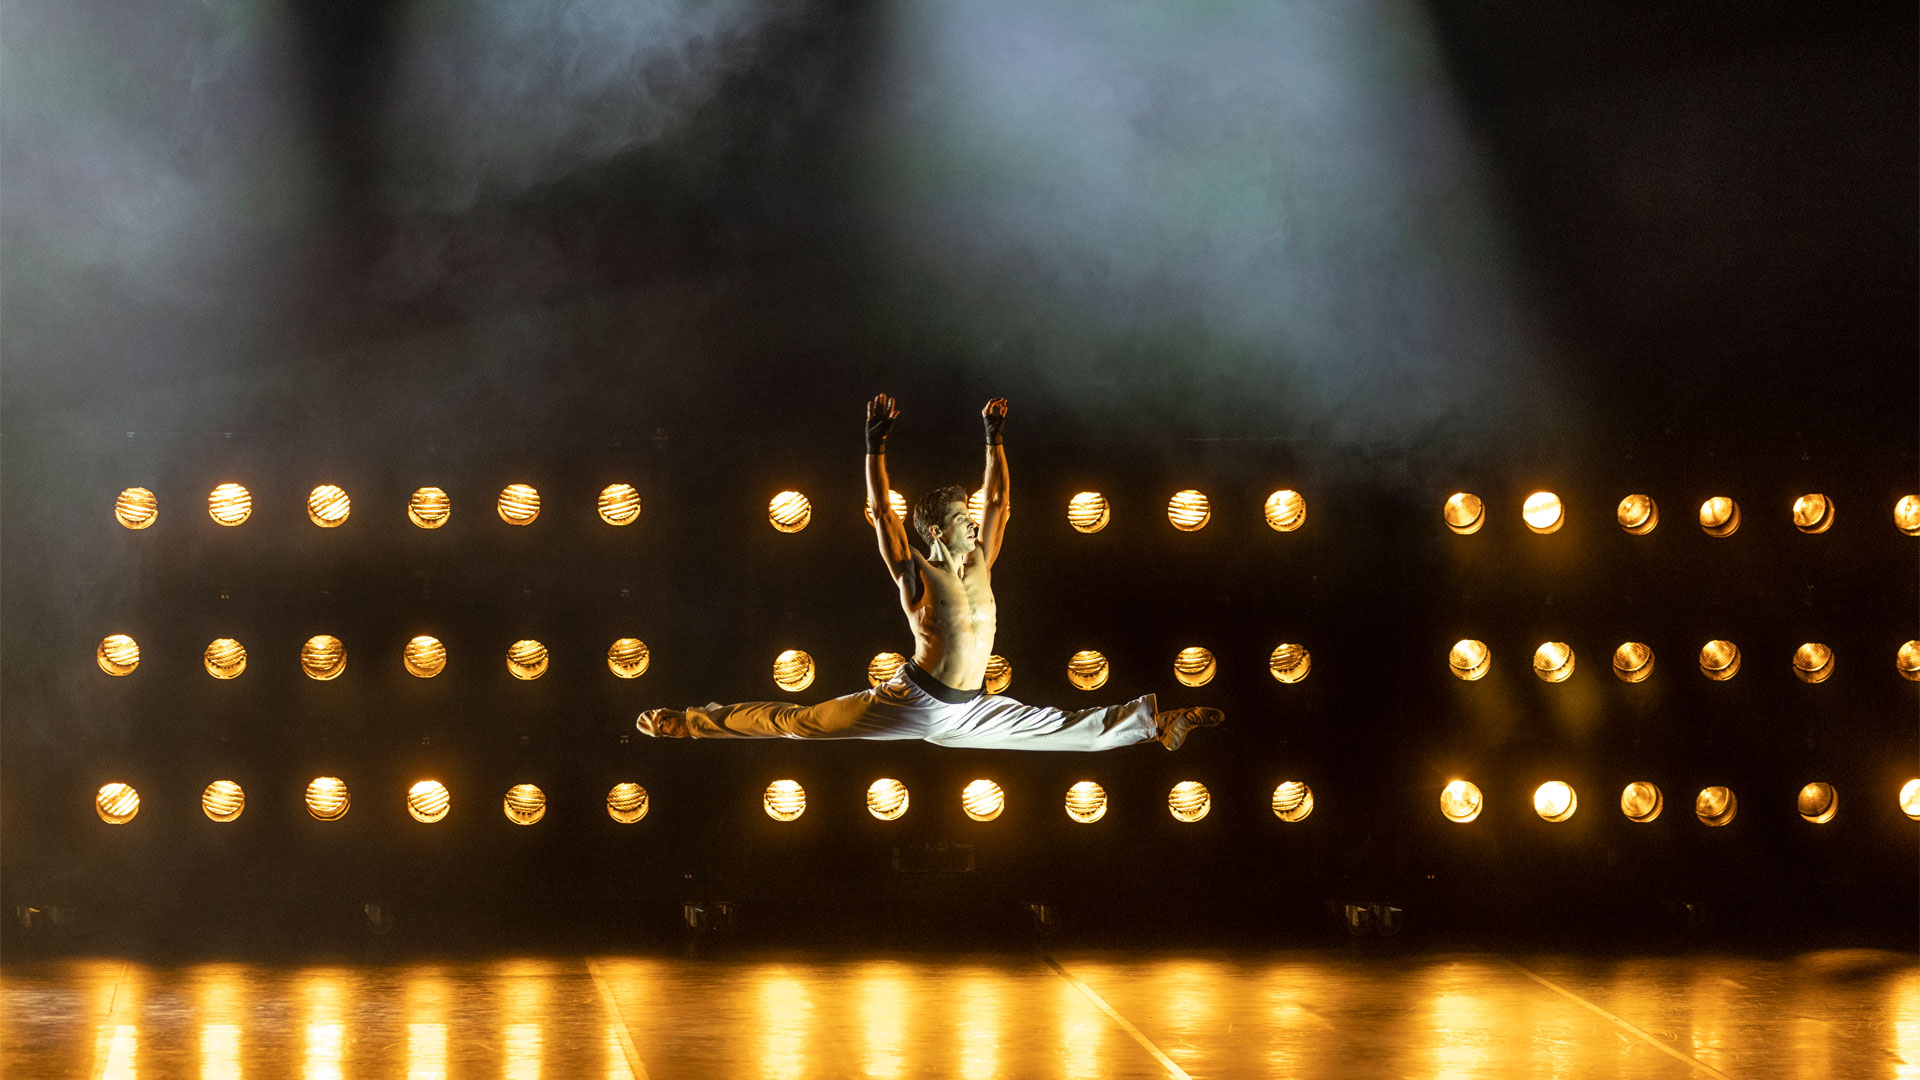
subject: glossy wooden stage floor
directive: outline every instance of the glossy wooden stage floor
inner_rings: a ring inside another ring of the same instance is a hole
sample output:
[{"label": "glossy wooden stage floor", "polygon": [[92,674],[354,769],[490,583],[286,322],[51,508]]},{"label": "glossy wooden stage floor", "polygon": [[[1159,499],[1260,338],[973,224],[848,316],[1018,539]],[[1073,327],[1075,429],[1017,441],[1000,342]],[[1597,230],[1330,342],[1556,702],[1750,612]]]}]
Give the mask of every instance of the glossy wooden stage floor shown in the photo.
[{"label": "glossy wooden stage floor", "polygon": [[1,1065],[7,1078],[443,1078],[858,1077],[1413,1077],[1436,1078],[1920,1077],[1920,969],[1903,954],[1845,949],[1769,960],[1735,956],[1604,959],[1459,953],[1409,954],[1328,950],[1239,955],[1036,954],[1019,956],[855,958],[813,955],[527,959],[477,962],[282,966],[224,963],[165,968],[107,959],[25,962],[0,969]]}]

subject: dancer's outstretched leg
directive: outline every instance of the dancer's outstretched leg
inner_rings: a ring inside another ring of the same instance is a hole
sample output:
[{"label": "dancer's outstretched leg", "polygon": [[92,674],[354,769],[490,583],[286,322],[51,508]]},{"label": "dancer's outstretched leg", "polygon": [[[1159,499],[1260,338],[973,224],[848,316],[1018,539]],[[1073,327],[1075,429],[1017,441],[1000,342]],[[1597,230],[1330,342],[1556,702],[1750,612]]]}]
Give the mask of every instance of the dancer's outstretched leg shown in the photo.
[{"label": "dancer's outstretched leg", "polygon": [[662,737],[842,739],[915,739],[924,737],[930,729],[931,716],[899,688],[899,683],[891,682],[882,686],[807,706],[777,702],[754,702],[725,705],[717,703],[682,710],[654,709],[641,714],[635,725],[642,733]]},{"label": "dancer's outstretched leg", "polygon": [[984,695],[958,711],[945,714],[927,740],[941,746],[1000,749],[1074,751],[1099,751],[1155,740],[1170,750],[1178,748],[1192,728],[1218,725],[1225,717],[1217,710],[1194,707],[1159,713],[1153,693],[1120,705],[1079,710],[1027,705],[1006,696]]}]

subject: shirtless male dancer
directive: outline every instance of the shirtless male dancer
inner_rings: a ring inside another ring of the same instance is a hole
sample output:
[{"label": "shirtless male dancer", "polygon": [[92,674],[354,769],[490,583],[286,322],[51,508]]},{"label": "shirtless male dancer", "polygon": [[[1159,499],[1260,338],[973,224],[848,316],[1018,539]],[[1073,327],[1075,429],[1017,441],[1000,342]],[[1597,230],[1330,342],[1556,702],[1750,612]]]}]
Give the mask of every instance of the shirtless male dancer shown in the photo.
[{"label": "shirtless male dancer", "polygon": [[648,710],[637,717],[636,728],[649,736],[706,738],[917,739],[952,747],[1094,751],[1149,741],[1177,750],[1192,729],[1220,724],[1224,714],[1208,707],[1158,711],[1152,693],[1118,706],[1078,710],[1033,706],[982,690],[997,628],[990,570],[1001,549],[1009,508],[1008,471],[1002,436],[1007,410],[1006,399],[994,398],[982,410],[986,438],[985,521],[977,526],[967,514],[965,489],[954,485],[928,493],[915,504],[913,523],[930,550],[924,555],[910,546],[902,523],[890,511],[884,445],[899,412],[893,399],[883,393],[868,403],[866,413],[866,487],[880,553],[895,581],[915,642],[914,656],[893,679],[877,687],[810,706],[771,702]]}]

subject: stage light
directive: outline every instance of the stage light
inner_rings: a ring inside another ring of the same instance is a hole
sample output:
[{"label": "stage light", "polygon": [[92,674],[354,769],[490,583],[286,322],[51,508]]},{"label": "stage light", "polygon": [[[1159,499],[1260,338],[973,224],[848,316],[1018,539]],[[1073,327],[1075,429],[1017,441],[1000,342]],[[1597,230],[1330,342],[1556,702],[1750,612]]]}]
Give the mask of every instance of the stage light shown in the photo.
[{"label": "stage light", "polygon": [[1732,642],[1716,639],[1704,644],[1699,655],[1699,665],[1703,673],[1709,678],[1716,681],[1725,681],[1730,679],[1739,671],[1741,659],[1739,649]]},{"label": "stage light", "polygon": [[528,783],[513,785],[507,792],[503,800],[503,810],[506,817],[515,824],[530,825],[537,823],[543,818],[546,810],[546,796],[538,786]]},{"label": "stage light", "polygon": [[1620,526],[1630,534],[1643,535],[1655,530],[1658,523],[1658,509],[1654,499],[1644,494],[1630,494],[1621,500],[1617,507],[1616,518]]},{"label": "stage light", "polygon": [[962,809],[971,820],[983,822],[991,821],[1000,816],[1004,808],[1005,797],[1002,788],[995,782],[985,779],[977,779],[967,784],[962,793]]},{"label": "stage light", "polygon": [[1896,656],[1896,668],[1905,679],[1912,681],[1920,681],[1920,640],[1909,640],[1900,646]]},{"label": "stage light", "polygon": [[1067,514],[1069,524],[1080,533],[1095,533],[1106,527],[1110,520],[1110,506],[1106,497],[1098,492],[1080,492],[1070,499]]},{"label": "stage light", "polygon": [[1462,639],[1454,644],[1448,655],[1449,670],[1457,677],[1466,681],[1475,681],[1485,676],[1490,669],[1491,657],[1490,649],[1481,641],[1474,639]]},{"label": "stage light", "polygon": [[1810,493],[1798,497],[1793,505],[1792,514],[1795,527],[1804,533],[1817,534],[1827,531],[1833,523],[1835,512],[1834,503],[1824,494]]},{"label": "stage light", "polygon": [[1711,536],[1723,537],[1732,535],[1739,527],[1741,519],[1739,507],[1733,499],[1717,495],[1704,501],[1699,512],[1699,519],[1702,529]]},{"label": "stage light", "polygon": [[1085,824],[1096,822],[1103,818],[1108,808],[1108,797],[1102,786],[1094,781],[1079,781],[1068,789],[1065,799],[1065,811],[1072,821]]},{"label": "stage light", "polygon": [[791,649],[780,652],[773,665],[773,679],[781,689],[792,692],[802,691],[811,685],[815,677],[815,665],[812,657],[804,651]]},{"label": "stage light", "polygon": [[1650,646],[1643,642],[1624,642],[1614,650],[1612,665],[1615,675],[1624,682],[1637,683],[1645,681],[1654,670],[1655,656]]},{"label": "stage light", "polygon": [[1900,791],[1899,800],[1902,811],[1911,819],[1920,820],[1920,777],[1906,782]]},{"label": "stage light", "polygon": [[605,523],[615,526],[626,526],[636,521],[641,514],[642,506],[640,495],[634,487],[628,484],[617,483],[606,486],[598,495],[597,508],[600,517]]},{"label": "stage light", "polygon": [[140,800],[136,789],[124,783],[112,782],[100,788],[96,796],[96,812],[101,819],[109,824],[119,825],[130,822],[138,813]]},{"label": "stage light", "polygon": [[796,491],[787,490],[774,495],[769,505],[769,519],[775,529],[784,533],[796,533],[804,529],[810,523],[812,512],[811,504],[807,497]]},{"label": "stage light", "polygon": [[1068,667],[1069,681],[1078,689],[1087,690],[1097,689],[1105,684],[1109,675],[1109,665],[1107,659],[1100,652],[1092,650],[1082,650],[1072,655]]},{"label": "stage light", "polygon": [[1555,780],[1546,782],[1536,789],[1533,798],[1533,804],[1537,814],[1548,822],[1564,822],[1573,816],[1577,808],[1577,794],[1567,783]]},{"label": "stage light", "polygon": [[1443,507],[1443,519],[1448,528],[1456,534],[1466,535],[1477,532],[1484,523],[1484,502],[1475,494],[1464,492],[1457,492],[1448,497]]},{"label": "stage light", "polygon": [[434,780],[422,780],[411,786],[406,797],[406,804],[409,815],[421,823],[435,823],[444,819],[450,809],[450,794],[444,785]]},{"label": "stage light", "polygon": [[1562,501],[1556,493],[1541,491],[1529,495],[1523,505],[1523,519],[1528,529],[1539,534],[1547,534],[1557,531],[1564,522],[1564,509]]},{"label": "stage light", "polygon": [[346,656],[344,645],[338,638],[325,634],[312,637],[303,644],[300,651],[300,661],[303,672],[309,677],[318,681],[328,681],[336,678],[344,671]]},{"label": "stage light", "polygon": [[1009,688],[1013,674],[1010,662],[997,654],[990,656],[985,671],[984,688],[987,694],[1002,694]]},{"label": "stage light", "polygon": [[[896,518],[904,521],[908,509],[906,501],[902,495],[895,490],[889,489],[887,496],[889,507]],[[872,498],[868,496],[864,503],[864,514],[866,522],[870,526],[874,525]]]},{"label": "stage light", "polygon": [[607,655],[608,665],[613,674],[623,679],[634,679],[645,673],[650,665],[650,653],[644,642],[637,638],[625,637],[616,640],[611,646]]},{"label": "stage light", "polygon": [[1271,798],[1271,806],[1274,813],[1280,820],[1287,822],[1299,822],[1307,818],[1314,810],[1314,797],[1310,787],[1302,781],[1284,781],[1275,788]]},{"label": "stage light", "polygon": [[335,485],[322,484],[311,490],[307,502],[307,508],[310,520],[317,526],[328,528],[338,527],[346,521],[350,513],[350,498],[343,489]]},{"label": "stage light", "polygon": [[771,782],[763,794],[763,803],[766,813],[777,821],[791,821],[797,819],[804,811],[806,804],[806,793],[798,782],[788,779],[782,779]]},{"label": "stage light", "polygon": [[1737,800],[1732,790],[1724,786],[1710,786],[1701,790],[1695,798],[1695,815],[1706,825],[1715,827],[1724,826],[1732,821],[1737,812]]},{"label": "stage light", "polygon": [[126,528],[136,530],[148,528],[157,518],[157,499],[153,492],[143,487],[131,487],[122,491],[117,497],[114,510],[115,519]]},{"label": "stage light", "polygon": [[1184,489],[1172,495],[1168,507],[1168,518],[1177,530],[1186,532],[1199,531],[1210,521],[1210,502],[1205,494],[1193,489]]},{"label": "stage light", "polygon": [[442,672],[447,664],[447,651],[444,645],[434,637],[422,635],[414,637],[408,642],[403,651],[403,665],[408,672],[416,677],[431,678]]},{"label": "stage light", "polygon": [[202,797],[202,809],[206,816],[216,822],[225,823],[235,821],[244,810],[245,799],[243,789],[238,783],[227,780],[215,780],[204,789]]},{"label": "stage light", "polygon": [[1309,675],[1311,667],[1311,655],[1304,645],[1293,643],[1282,643],[1274,649],[1269,658],[1269,672],[1276,680],[1286,684],[1298,683]]},{"label": "stage light", "polygon": [[1837,791],[1830,783],[1814,782],[1804,785],[1797,796],[1797,809],[1802,818],[1810,823],[1822,824],[1831,821],[1837,812]]},{"label": "stage light", "polygon": [[892,680],[906,665],[908,658],[896,652],[884,651],[877,654],[870,662],[867,673],[871,686],[877,687]]},{"label": "stage light", "polygon": [[1906,495],[1897,501],[1894,511],[1894,523],[1902,533],[1912,536],[1920,536],[1920,495]]},{"label": "stage light", "polygon": [[203,652],[203,663],[208,673],[216,679],[229,680],[237,677],[244,672],[247,658],[245,649],[237,640],[229,638],[219,638],[210,643]]},{"label": "stage light", "polygon": [[1564,682],[1574,672],[1575,658],[1572,648],[1564,642],[1549,641],[1542,644],[1537,648],[1533,658],[1534,673],[1543,680],[1552,683]]},{"label": "stage light", "polygon": [[1826,681],[1834,672],[1834,654],[1832,649],[1824,644],[1808,642],[1798,647],[1793,656],[1794,673],[1802,682],[1817,683]]},{"label": "stage light", "polygon": [[1440,797],[1441,812],[1448,820],[1458,823],[1468,823],[1478,817],[1483,806],[1482,792],[1475,784],[1462,780],[1453,780],[1444,787]]},{"label": "stage light", "polygon": [[1211,795],[1205,785],[1197,781],[1182,781],[1175,784],[1169,794],[1168,801],[1169,811],[1176,820],[1188,823],[1196,822],[1208,815],[1211,805]]},{"label": "stage light", "polygon": [[501,519],[508,524],[518,526],[528,525],[536,519],[540,511],[540,497],[538,491],[529,485],[516,483],[504,488],[497,502],[497,512]]},{"label": "stage light", "polygon": [[909,802],[909,794],[905,785],[896,779],[884,778],[873,781],[867,792],[866,804],[870,813],[878,820],[896,820],[906,812]]},{"label": "stage light", "polygon": [[650,807],[649,795],[641,785],[631,782],[622,782],[614,785],[607,794],[606,803],[609,816],[616,822],[623,824],[636,823],[645,817]]},{"label": "stage light", "polygon": [[513,677],[522,680],[531,680],[539,678],[547,671],[549,664],[549,651],[543,643],[532,639],[523,639],[515,642],[508,649],[506,659],[508,670]]},{"label": "stage light", "polygon": [[1622,813],[1631,821],[1638,823],[1650,823],[1659,817],[1663,809],[1663,794],[1657,785],[1648,781],[1638,781],[1628,784],[1623,790],[1620,802]]},{"label": "stage light", "polygon": [[975,491],[969,498],[966,505],[967,513],[972,522],[979,528],[984,529],[985,519],[984,520],[986,495],[984,488]]},{"label": "stage light", "polygon": [[1174,663],[1176,678],[1182,685],[1193,687],[1203,686],[1213,679],[1217,671],[1217,663],[1213,654],[1204,647],[1193,646],[1181,649],[1176,656]]},{"label": "stage light", "polygon": [[423,529],[437,529],[446,523],[451,512],[450,496],[440,487],[426,486],[415,490],[410,496],[407,509],[408,518],[415,525]]},{"label": "stage light", "polygon": [[96,648],[96,661],[101,670],[112,676],[125,676],[137,668],[140,658],[138,645],[131,637],[123,634],[113,634],[104,638]]},{"label": "stage light", "polygon": [[1287,532],[1295,531],[1303,526],[1307,510],[1304,495],[1290,489],[1281,489],[1270,494],[1264,503],[1264,516],[1270,527],[1276,531]]},{"label": "stage light", "polygon": [[305,791],[305,804],[311,816],[320,821],[333,821],[342,818],[350,808],[350,794],[345,783],[336,777],[322,776],[311,781]]},{"label": "stage light", "polygon": [[216,523],[225,526],[237,526],[247,521],[251,511],[251,495],[245,487],[235,483],[223,483],[214,488],[209,497],[209,514]]}]

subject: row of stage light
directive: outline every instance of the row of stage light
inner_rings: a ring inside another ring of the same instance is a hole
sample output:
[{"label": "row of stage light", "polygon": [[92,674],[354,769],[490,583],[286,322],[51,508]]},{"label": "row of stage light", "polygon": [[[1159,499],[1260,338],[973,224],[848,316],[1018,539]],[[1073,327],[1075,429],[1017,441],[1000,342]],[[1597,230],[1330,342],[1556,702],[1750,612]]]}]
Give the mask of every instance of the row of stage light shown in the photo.
[{"label": "row of stage light", "polygon": [[[300,646],[300,670],[316,681],[332,681],[345,673],[346,645],[331,635],[315,635]],[[400,652],[402,668],[418,678],[433,678],[447,669],[448,651],[439,639],[424,635],[411,638]],[[1477,638],[1458,641],[1447,653],[1448,670],[1464,681],[1479,681],[1492,669],[1492,649]],[[782,691],[797,692],[810,687],[818,670],[811,654],[791,648],[778,654],[772,666],[773,681]],[[1567,682],[1575,670],[1575,650],[1566,642],[1548,641],[1536,647],[1530,664],[1535,675],[1549,683]],[[236,639],[218,638],[201,653],[205,671],[218,680],[236,679],[247,668],[248,652]],[[1219,661],[1207,647],[1191,646],[1177,652],[1171,665],[1177,682],[1190,687],[1206,686],[1218,673]],[[535,680],[547,674],[551,659],[547,646],[534,639],[521,639],[508,647],[505,660],[508,672],[519,680]],[[113,634],[96,647],[96,666],[111,676],[127,676],[140,665],[139,643],[125,634]],[[1629,641],[1612,650],[1612,671],[1622,682],[1644,683],[1654,671],[1655,655],[1650,644]],[[1794,649],[1791,670],[1804,683],[1828,682],[1837,668],[1833,648],[1810,641]],[[1718,639],[1707,642],[1698,653],[1698,668],[1709,680],[1728,681],[1741,670],[1742,652],[1733,642]],[[617,638],[606,654],[607,667],[617,678],[636,679],[650,667],[650,650],[639,638]],[[1283,642],[1267,656],[1267,669],[1276,681],[1292,684],[1304,680],[1311,670],[1311,654],[1304,645]],[[1107,683],[1112,665],[1097,650],[1081,650],[1070,656],[1066,671],[1070,684],[1082,690],[1095,690]],[[893,678],[908,661],[903,654],[882,651],[867,665],[869,683],[875,687]],[[1907,680],[1920,681],[1920,640],[1907,640],[1894,655],[1896,671]],[[1006,658],[996,655],[989,658],[984,685],[990,693],[1002,693],[1011,685],[1013,670]]]},{"label": "row of stage light", "polygon": [[[252,495],[245,486],[228,482],[213,489],[207,500],[209,516],[221,526],[239,526],[252,517]],[[1475,493],[1455,492],[1443,501],[1440,516],[1448,529],[1462,535],[1478,532],[1489,519],[1485,501]],[[1204,528],[1212,518],[1212,501],[1201,491],[1186,488],[1171,495],[1165,514],[1176,529],[1190,533]],[[351,497],[337,485],[321,485],[310,491],[305,504],[310,521],[329,529],[346,523],[351,513]],[[1543,491],[1526,496],[1519,515],[1529,531],[1546,535],[1560,530],[1568,512],[1559,494]],[[595,504],[600,519],[611,526],[632,525],[641,515],[641,498],[634,486],[622,483],[605,486]],[[500,519],[510,525],[530,526],[541,513],[541,495],[533,486],[512,483],[499,494],[494,506]],[[438,529],[451,518],[452,500],[444,489],[424,486],[408,496],[407,519],[422,529]],[[781,491],[770,499],[768,516],[771,526],[782,533],[798,533],[813,520],[812,500],[798,491]],[[1824,494],[1810,493],[1796,497],[1788,513],[1793,526],[1805,534],[1828,532],[1837,516],[1834,501]],[[121,491],[113,507],[116,520],[129,529],[147,529],[158,520],[158,499],[149,488],[133,487]],[[1263,506],[1263,518],[1275,531],[1292,532],[1304,526],[1307,514],[1306,498],[1296,490],[1282,489],[1269,494]],[[1100,492],[1081,492],[1068,499],[1066,521],[1080,533],[1097,533],[1111,521],[1111,501]],[[1714,537],[1730,536],[1741,527],[1741,508],[1731,496],[1713,496],[1702,502],[1697,515],[1701,530]],[[1615,522],[1628,533],[1644,536],[1659,524],[1658,504],[1651,496],[1635,493],[1622,498],[1615,508]],[[1894,526],[1907,535],[1920,536],[1920,494],[1898,497],[1892,514]],[[967,503],[976,524],[983,518],[985,494],[977,490]],[[905,518],[908,504],[897,491],[888,491],[889,506],[898,518]],[[871,523],[873,508],[869,500],[864,512]]]},{"label": "row of stage light", "polygon": [[[305,806],[316,820],[335,821],[345,817],[352,803],[347,785],[337,777],[317,777],[306,787]],[[406,811],[416,821],[430,824],[445,820],[452,806],[449,790],[437,780],[422,780],[412,785],[405,798]],[[1438,803],[1446,820],[1463,825],[1479,818],[1486,801],[1479,786],[1458,778],[1444,785]],[[101,787],[94,798],[96,814],[107,824],[130,823],[140,811],[140,794],[130,785],[114,781]],[[1001,817],[1007,795],[998,783],[984,778],[966,784],[959,799],[965,815],[984,823]],[[1564,781],[1554,780],[1541,784],[1532,795],[1533,810],[1546,822],[1570,821],[1579,806],[1576,791]],[[1651,823],[1661,816],[1665,804],[1661,788],[1650,780],[1628,783],[1620,797],[1621,813],[1635,823]],[[247,804],[242,786],[230,780],[215,780],[202,793],[201,808],[214,822],[227,823],[238,820]],[[761,801],[766,814],[778,821],[794,821],[806,811],[807,793],[796,780],[780,779],[768,784]],[[1072,784],[1064,798],[1065,813],[1074,822],[1090,824],[1105,817],[1109,798],[1101,785],[1091,780]],[[531,826],[544,818],[548,800],[540,787],[527,783],[512,785],[503,798],[503,814],[512,823]],[[1191,824],[1208,816],[1213,797],[1204,783],[1188,780],[1173,785],[1166,804],[1174,819]],[[1271,793],[1270,809],[1282,822],[1303,822],[1314,810],[1314,793],[1306,783],[1283,780]],[[650,796],[639,783],[623,782],[612,786],[605,799],[606,811],[615,822],[632,825],[650,811]],[[1731,824],[1739,808],[1733,789],[1715,784],[1701,789],[1694,798],[1694,813],[1703,824],[1716,827]],[[901,781],[884,777],[871,783],[866,794],[866,808],[876,819],[896,820],[908,810],[909,791]],[[1801,787],[1794,802],[1800,817],[1821,825],[1835,819],[1839,794],[1832,784],[1814,781]],[[1898,793],[1898,805],[1908,817],[1920,821],[1920,778],[1908,780]]]}]

